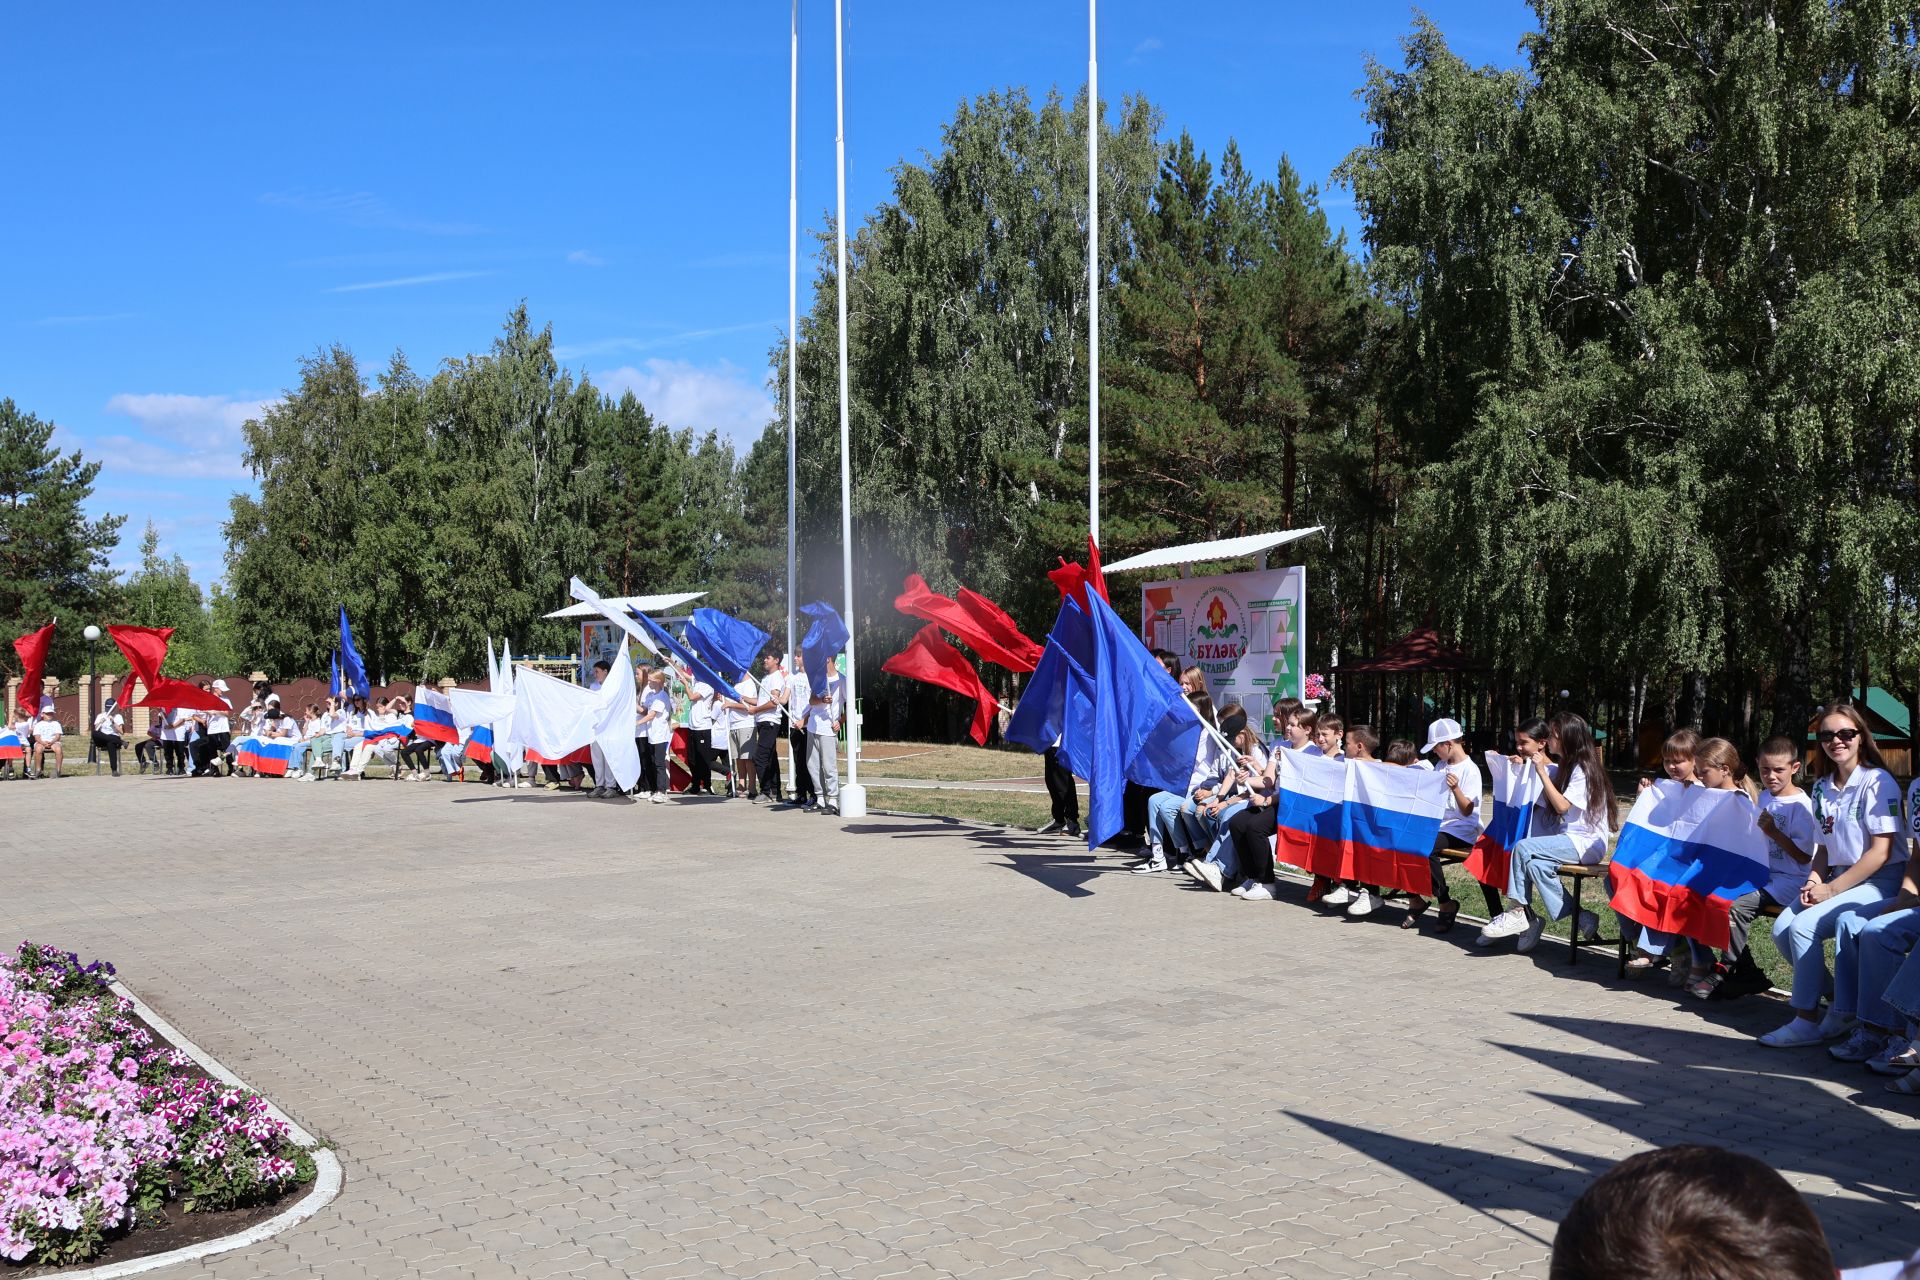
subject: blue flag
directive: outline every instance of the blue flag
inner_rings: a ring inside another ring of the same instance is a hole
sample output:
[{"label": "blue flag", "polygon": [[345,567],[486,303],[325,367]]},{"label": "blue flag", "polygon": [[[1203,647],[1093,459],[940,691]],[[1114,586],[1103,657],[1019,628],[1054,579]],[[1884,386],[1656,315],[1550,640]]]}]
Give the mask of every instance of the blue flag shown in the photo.
[{"label": "blue flag", "polygon": [[331,656],[331,670],[330,693],[337,698],[342,693],[342,678],[339,653],[336,649]]},{"label": "blue flag", "polygon": [[837,612],[823,601],[801,606],[801,612],[813,621],[800,647],[808,675],[826,675],[831,672],[834,658],[843,651],[850,637],[847,629]]},{"label": "blue flag", "polygon": [[732,684],[674,637],[656,621],[636,611],[631,614],[661,648],[679,658],[696,677],[736,701],[745,701]]},{"label": "blue flag", "polygon": [[716,609],[703,607],[694,609],[686,630],[688,643],[718,670],[737,675],[751,675],[755,661],[772,638],[768,632]]},{"label": "blue flag", "polygon": [[1041,753],[1058,743],[1060,757],[1071,773],[1090,779],[1093,765],[1094,683],[1090,670],[1096,661],[1092,632],[1085,614],[1071,597],[1064,597],[1041,659],[1028,683],[1004,736]]},{"label": "blue flag", "polygon": [[340,645],[344,691],[349,695],[364,697],[370,695],[370,685],[364,664],[354,645],[346,612],[343,604],[339,611]]},{"label": "blue flag", "polygon": [[1203,726],[1172,676],[1096,592],[1087,593],[1095,663],[1091,673],[1094,715],[1088,780],[1090,797],[1087,831],[1090,849],[1098,846],[1124,829],[1124,784],[1130,780],[1143,786],[1184,793],[1190,780]]}]

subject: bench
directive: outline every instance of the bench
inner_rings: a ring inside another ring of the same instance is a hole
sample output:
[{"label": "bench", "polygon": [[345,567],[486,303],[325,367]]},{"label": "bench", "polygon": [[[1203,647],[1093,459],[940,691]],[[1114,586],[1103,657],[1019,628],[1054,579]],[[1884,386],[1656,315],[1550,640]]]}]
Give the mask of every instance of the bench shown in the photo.
[{"label": "bench", "polygon": [[1629,947],[1626,928],[1619,928],[1617,939],[1598,938],[1590,941],[1582,938],[1579,926],[1580,913],[1584,910],[1584,895],[1588,881],[1599,881],[1604,895],[1610,859],[1596,864],[1562,863],[1556,869],[1558,875],[1568,886],[1574,907],[1570,916],[1569,965],[1576,964],[1582,946],[1616,945],[1619,976],[1625,978]]}]

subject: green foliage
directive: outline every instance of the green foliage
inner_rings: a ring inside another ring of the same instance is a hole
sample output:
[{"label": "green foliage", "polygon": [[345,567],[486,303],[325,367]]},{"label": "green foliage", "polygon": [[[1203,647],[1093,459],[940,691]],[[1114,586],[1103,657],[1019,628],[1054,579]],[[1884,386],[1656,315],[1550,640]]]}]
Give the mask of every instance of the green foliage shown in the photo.
[{"label": "green foliage", "polygon": [[[48,674],[84,670],[84,625],[95,620],[112,601],[114,588],[107,564],[125,517],[87,518],[82,508],[90,494],[101,464],[85,461],[79,450],[64,455],[50,443],[55,426],[19,409],[11,399],[0,398],[0,627],[8,640],[59,619]],[[10,644],[0,644],[0,669],[18,673],[18,662]]]}]

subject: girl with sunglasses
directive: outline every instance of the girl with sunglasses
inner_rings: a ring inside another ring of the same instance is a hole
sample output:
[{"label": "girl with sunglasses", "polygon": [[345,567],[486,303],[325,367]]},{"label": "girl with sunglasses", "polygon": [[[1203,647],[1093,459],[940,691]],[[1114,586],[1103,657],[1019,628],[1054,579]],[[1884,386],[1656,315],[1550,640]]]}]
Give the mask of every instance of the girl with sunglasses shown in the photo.
[{"label": "girl with sunglasses", "polygon": [[1884,764],[1861,713],[1850,705],[1831,707],[1819,720],[1817,736],[1821,751],[1815,762],[1814,811],[1818,836],[1808,879],[1795,902],[1776,919],[1773,932],[1776,946],[1793,967],[1791,1002],[1795,1018],[1759,1040],[1768,1047],[1803,1047],[1848,1037],[1856,1020],[1853,1011],[1831,1010],[1822,1020],[1819,1005],[1828,979],[1824,944],[1850,915],[1874,912],[1899,889],[1908,853],[1902,834],[1901,791]]}]

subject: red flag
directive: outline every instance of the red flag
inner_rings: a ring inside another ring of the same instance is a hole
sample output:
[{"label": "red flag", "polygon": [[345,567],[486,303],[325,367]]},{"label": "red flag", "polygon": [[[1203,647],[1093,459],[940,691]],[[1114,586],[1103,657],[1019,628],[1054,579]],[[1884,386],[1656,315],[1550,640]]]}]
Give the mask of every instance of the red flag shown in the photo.
[{"label": "red flag", "polygon": [[1054,583],[1062,596],[1073,598],[1083,611],[1087,611],[1087,570],[1078,563],[1070,564],[1061,559],[1060,568],[1048,571],[1048,576]]},{"label": "red flag", "polygon": [[953,600],[931,591],[920,574],[907,577],[902,594],[895,598],[895,607],[904,614],[937,624],[971,647],[983,658],[1015,671],[1030,672],[1035,668],[1041,649],[1013,628],[1013,632],[1034,654],[1028,661],[1025,648],[1004,644],[1001,639],[979,623],[971,613]]},{"label": "red flag", "polygon": [[132,705],[143,707],[178,708],[209,711],[229,715],[233,709],[230,704],[213,691],[201,689],[188,681],[160,676],[141,699]]},{"label": "red flag", "polygon": [[29,715],[38,716],[47,655],[56,624],[50,623],[38,631],[16,639],[12,644],[22,663],[23,670],[19,696],[19,706]]},{"label": "red flag", "polygon": [[1102,569],[1099,548],[1093,537],[1089,535],[1088,543],[1089,549],[1089,557],[1086,568],[1087,586],[1098,593],[1103,600],[1110,600]]},{"label": "red flag", "polygon": [[967,614],[1011,655],[1019,659],[1020,665],[1004,664],[1017,671],[1032,672],[1045,650],[1021,631],[1010,616],[993,601],[963,586],[957,593],[956,601]]},{"label": "red flag", "polygon": [[173,628],[153,628],[137,626],[110,626],[106,630],[125,658],[132,672],[145,690],[151,692],[161,679],[160,672],[166,657]]},{"label": "red flag", "polygon": [[919,631],[904,650],[882,664],[882,671],[946,688],[976,700],[976,709],[970,734],[978,744],[985,745],[998,703],[993,694],[985,688],[971,664],[946,641],[939,626],[930,624]]}]

